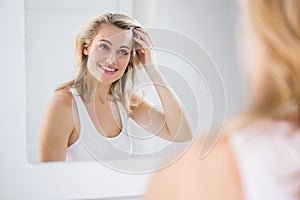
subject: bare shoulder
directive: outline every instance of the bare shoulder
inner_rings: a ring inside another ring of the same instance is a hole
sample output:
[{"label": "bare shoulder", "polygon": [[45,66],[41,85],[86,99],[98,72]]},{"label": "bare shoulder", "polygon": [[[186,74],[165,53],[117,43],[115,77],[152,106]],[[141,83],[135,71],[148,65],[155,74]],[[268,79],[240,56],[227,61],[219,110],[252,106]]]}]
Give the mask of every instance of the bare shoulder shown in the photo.
[{"label": "bare shoulder", "polygon": [[195,142],[187,152],[171,166],[157,172],[154,176],[149,186],[145,199],[206,199],[208,200],[223,199],[233,200],[238,199],[243,199],[240,181],[238,171],[236,167],[234,156],[226,137],[222,137],[211,152],[205,158],[201,159],[199,157],[202,141]]},{"label": "bare shoulder", "polygon": [[40,129],[39,157],[40,162],[55,161],[60,161],[65,160],[66,156],[66,150],[69,142],[69,138],[73,131],[75,126],[74,125],[73,113],[72,104],[72,95],[67,89],[63,89],[65,90],[56,91],[53,95],[49,101],[44,113],[43,118]]},{"label": "bare shoulder", "polygon": [[[61,121],[67,124],[73,125],[73,106],[72,108],[73,103],[73,99],[72,95],[70,91],[66,89],[61,89],[63,90],[56,91],[50,99],[46,107],[46,109],[44,115],[44,121],[49,122],[50,122],[55,125],[59,124],[64,125],[60,123],[62,122]],[[47,123],[47,128],[49,124],[50,123]]]},{"label": "bare shoulder", "polygon": [[63,107],[72,107],[73,97],[71,92],[67,89],[62,89],[58,91],[55,91],[53,95],[50,100],[50,103],[54,103],[52,104]]}]

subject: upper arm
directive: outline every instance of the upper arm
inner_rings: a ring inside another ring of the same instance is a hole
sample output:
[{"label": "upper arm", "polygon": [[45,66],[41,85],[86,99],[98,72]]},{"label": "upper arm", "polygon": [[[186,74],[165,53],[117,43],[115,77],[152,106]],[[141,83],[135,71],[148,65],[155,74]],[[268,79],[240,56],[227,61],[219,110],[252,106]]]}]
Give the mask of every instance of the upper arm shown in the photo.
[{"label": "upper arm", "polygon": [[59,92],[55,94],[50,100],[45,110],[42,121],[40,131],[39,154],[39,162],[56,161],[64,161],[66,157],[66,151],[68,143],[69,136],[70,136],[74,128],[74,124],[72,106],[72,97],[68,94]]},{"label": "upper arm", "polygon": [[201,160],[198,157],[200,146],[195,144],[178,160],[170,166],[154,174],[154,176],[150,184],[147,192],[145,196],[145,200],[156,199],[191,199],[189,200],[198,199],[213,200],[226,199],[230,200],[243,199],[241,187],[239,180],[239,176],[236,168],[234,159],[230,148],[227,142],[220,142],[207,157]]}]

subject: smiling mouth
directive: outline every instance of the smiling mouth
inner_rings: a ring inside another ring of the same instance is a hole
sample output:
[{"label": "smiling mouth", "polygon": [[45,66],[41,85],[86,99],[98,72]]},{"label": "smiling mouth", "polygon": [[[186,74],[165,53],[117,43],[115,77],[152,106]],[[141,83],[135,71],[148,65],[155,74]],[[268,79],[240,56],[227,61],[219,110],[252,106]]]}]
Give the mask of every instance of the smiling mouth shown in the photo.
[{"label": "smiling mouth", "polygon": [[98,66],[102,69],[102,70],[106,72],[113,73],[117,71],[118,69],[108,67],[101,65]]}]

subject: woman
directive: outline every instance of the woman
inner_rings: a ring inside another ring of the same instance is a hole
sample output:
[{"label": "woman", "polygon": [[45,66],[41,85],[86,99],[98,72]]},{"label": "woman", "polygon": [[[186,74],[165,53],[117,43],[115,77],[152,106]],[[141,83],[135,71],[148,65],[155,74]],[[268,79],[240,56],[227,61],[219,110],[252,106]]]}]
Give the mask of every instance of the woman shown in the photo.
[{"label": "woman", "polygon": [[300,73],[300,1],[296,0],[244,0],[242,6],[245,27],[241,29],[246,34],[244,39],[240,45],[244,45],[243,58],[252,82],[254,98],[249,110],[235,121],[229,124],[223,136],[209,155],[203,159],[198,158],[201,148],[201,141],[195,143],[186,154],[171,166],[155,173],[144,199],[184,199],[227,200],[244,199],[253,200],[280,199],[285,200],[300,199],[300,85],[299,81]]},{"label": "woman", "polygon": [[[126,131],[126,124],[129,116],[142,127],[158,136],[171,141],[182,142],[191,140],[192,136],[189,124],[180,104],[169,89],[156,64],[151,41],[147,32],[134,20],[122,14],[112,14],[108,13],[94,18],[78,32],[75,39],[77,63],[79,70],[78,74],[74,79],[58,88],[51,99],[45,111],[41,127],[39,150],[39,158],[40,162],[72,160],[88,160],[96,158],[106,159],[124,158],[132,153],[131,140]],[[163,112],[153,106],[143,98],[143,96],[134,89],[134,82],[136,67],[142,65],[154,84],[163,108]],[[97,151],[100,155],[95,155]]]}]

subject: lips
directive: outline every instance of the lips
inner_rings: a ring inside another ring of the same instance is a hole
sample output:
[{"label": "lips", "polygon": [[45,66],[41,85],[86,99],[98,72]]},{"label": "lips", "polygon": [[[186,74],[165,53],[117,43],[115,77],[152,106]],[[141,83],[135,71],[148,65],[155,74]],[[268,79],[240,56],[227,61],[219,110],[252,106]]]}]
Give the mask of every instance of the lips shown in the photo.
[{"label": "lips", "polygon": [[118,69],[114,68],[115,67],[109,66],[99,65],[99,66],[106,74],[110,74],[110,75],[115,73]]}]

